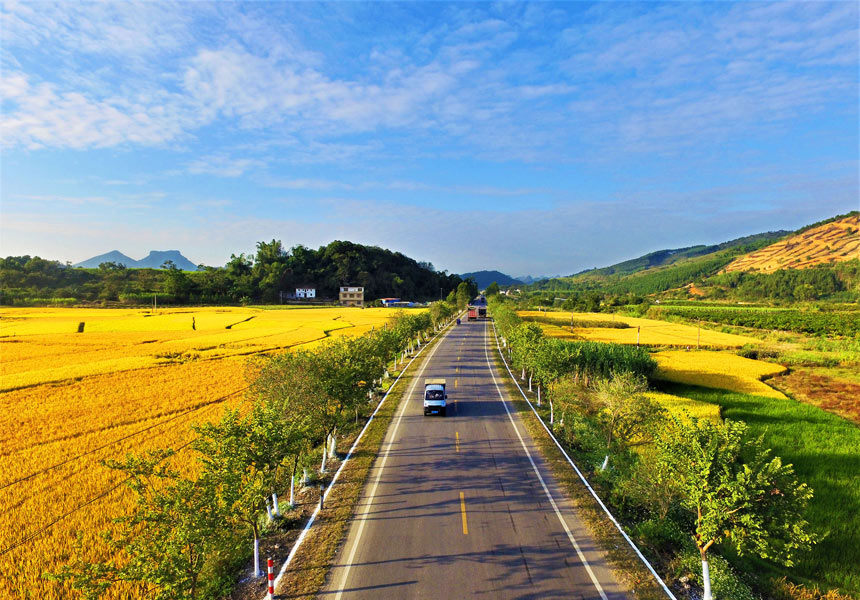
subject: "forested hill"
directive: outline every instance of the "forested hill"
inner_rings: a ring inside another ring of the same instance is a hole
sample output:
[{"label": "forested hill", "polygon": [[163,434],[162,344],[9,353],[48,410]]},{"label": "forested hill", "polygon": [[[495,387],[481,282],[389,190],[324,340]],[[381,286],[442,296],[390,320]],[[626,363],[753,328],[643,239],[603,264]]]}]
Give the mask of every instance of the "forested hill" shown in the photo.
[{"label": "forested hill", "polygon": [[738,249],[741,253],[753,248],[761,247],[790,235],[791,231],[781,230],[747,236],[719,244],[713,245],[700,245],[684,248],[660,250],[607,267],[584,271],[570,277],[574,279],[585,279],[589,277],[596,277],[614,275],[628,275],[648,269],[673,264],[683,260],[716,253],[725,250]]},{"label": "forested hill", "polygon": [[656,293],[685,285],[698,278],[716,273],[736,257],[763,247],[790,234],[786,231],[777,231],[747,236],[715,245],[702,245],[676,249],[661,250],[604,268],[587,270],[568,277],[549,279],[532,284],[531,289],[540,290],[599,290],[623,294],[627,293],[644,294]]},{"label": "forested hill", "polygon": [[[644,296],[675,299],[758,301],[806,301],[818,299],[855,302],[860,283],[860,262],[857,254],[859,223],[857,213],[849,213],[803,228],[794,234],[781,231],[750,236],[711,246],[698,246],[655,252],[605,268],[588,270],[569,277],[546,280],[528,286],[527,294],[540,296],[542,291],[550,292],[553,297],[603,297],[605,301],[635,303]],[[746,265],[746,270],[727,268],[731,265]]]},{"label": "forested hill", "polygon": [[201,267],[195,272],[185,272],[175,268],[165,270],[128,268],[116,263],[103,263],[96,269],[73,268],[37,257],[23,256],[0,259],[0,304],[75,304],[81,302],[104,301],[137,304],[148,302],[157,292],[160,303],[272,303],[280,301],[282,295],[294,294],[297,287],[306,286],[315,287],[318,298],[337,299],[340,285],[364,286],[367,302],[387,296],[417,301],[436,299],[455,290],[461,279],[456,275],[436,271],[431,263],[419,262],[400,253],[373,246],[366,246],[345,241],[335,241],[316,250],[299,245],[286,249],[279,240],[257,243],[257,253],[233,255],[225,267]]}]

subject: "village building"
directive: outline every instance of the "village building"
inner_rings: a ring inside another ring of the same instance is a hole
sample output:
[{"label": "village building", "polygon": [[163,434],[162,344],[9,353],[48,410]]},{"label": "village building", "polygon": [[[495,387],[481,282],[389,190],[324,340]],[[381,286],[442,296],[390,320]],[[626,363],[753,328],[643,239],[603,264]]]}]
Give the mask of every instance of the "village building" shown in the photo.
[{"label": "village building", "polygon": [[344,306],[355,306],[364,307],[364,288],[359,286],[341,286],[339,296],[340,304]]},{"label": "village building", "polygon": [[304,285],[296,288],[295,296],[299,299],[314,299],[316,296],[316,290],[314,286],[308,285]]}]

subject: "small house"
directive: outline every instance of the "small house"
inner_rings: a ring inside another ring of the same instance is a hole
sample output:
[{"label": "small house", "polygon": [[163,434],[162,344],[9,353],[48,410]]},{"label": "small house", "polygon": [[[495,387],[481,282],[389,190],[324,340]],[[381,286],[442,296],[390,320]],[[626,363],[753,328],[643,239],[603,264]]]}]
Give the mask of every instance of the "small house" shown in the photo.
[{"label": "small house", "polygon": [[296,298],[301,299],[314,299],[316,296],[316,290],[314,286],[307,285],[303,285],[296,288]]}]

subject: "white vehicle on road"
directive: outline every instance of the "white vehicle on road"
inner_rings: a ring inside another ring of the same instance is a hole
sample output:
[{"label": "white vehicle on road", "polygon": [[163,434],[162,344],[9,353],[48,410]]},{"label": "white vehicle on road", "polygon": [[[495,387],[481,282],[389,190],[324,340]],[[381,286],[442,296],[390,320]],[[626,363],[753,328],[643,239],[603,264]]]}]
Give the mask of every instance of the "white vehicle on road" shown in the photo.
[{"label": "white vehicle on road", "polygon": [[446,417],[447,403],[446,380],[441,378],[429,378],[425,380],[424,401],[423,399],[424,415],[426,416],[430,414],[439,414]]}]

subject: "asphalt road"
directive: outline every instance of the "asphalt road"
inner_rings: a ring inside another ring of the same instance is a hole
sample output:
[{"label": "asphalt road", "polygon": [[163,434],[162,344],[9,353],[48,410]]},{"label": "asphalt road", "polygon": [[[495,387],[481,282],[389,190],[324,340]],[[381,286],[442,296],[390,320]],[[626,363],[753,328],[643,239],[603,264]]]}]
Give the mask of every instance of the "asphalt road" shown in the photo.
[{"label": "asphalt road", "polygon": [[[502,388],[503,375],[494,366],[491,325],[486,321],[464,322],[433,347],[418,378],[413,378],[406,398],[388,430],[327,583],[320,597],[339,599],[384,599],[527,598],[620,599],[629,597],[606,566],[602,555],[556,484]],[[448,417],[422,415],[423,380],[428,377],[445,377],[450,401]]]}]

